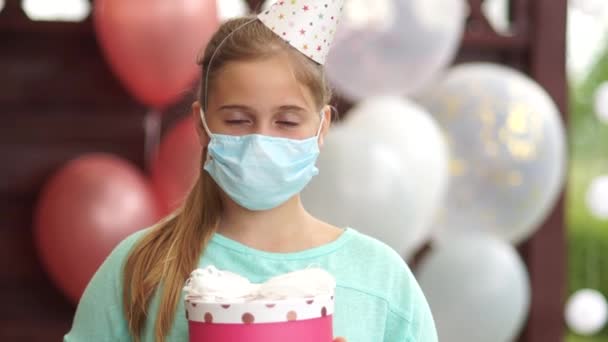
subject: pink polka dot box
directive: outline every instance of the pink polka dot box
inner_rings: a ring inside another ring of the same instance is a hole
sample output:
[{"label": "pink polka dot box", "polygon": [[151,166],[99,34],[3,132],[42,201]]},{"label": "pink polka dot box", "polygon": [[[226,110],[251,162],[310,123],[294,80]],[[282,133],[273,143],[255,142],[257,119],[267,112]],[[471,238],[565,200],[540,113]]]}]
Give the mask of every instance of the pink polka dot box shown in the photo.
[{"label": "pink polka dot box", "polygon": [[[237,341],[260,342],[333,342],[332,318],[334,311],[334,293],[332,288],[331,293],[325,293],[317,295],[309,295],[305,292],[299,291],[292,297],[279,296],[272,299],[258,298],[240,298],[233,300],[223,298],[219,300],[210,296],[185,296],[186,317],[189,322],[189,332],[190,342],[233,342]],[[227,287],[222,283],[222,288]]]}]

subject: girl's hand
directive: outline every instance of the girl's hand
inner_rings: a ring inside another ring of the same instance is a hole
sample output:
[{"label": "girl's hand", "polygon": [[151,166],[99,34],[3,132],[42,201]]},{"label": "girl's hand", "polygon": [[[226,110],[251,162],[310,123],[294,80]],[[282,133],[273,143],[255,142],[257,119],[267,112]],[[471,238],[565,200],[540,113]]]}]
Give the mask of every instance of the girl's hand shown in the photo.
[{"label": "girl's hand", "polygon": [[335,339],[334,342],[347,342],[345,338],[341,337],[339,337]]}]

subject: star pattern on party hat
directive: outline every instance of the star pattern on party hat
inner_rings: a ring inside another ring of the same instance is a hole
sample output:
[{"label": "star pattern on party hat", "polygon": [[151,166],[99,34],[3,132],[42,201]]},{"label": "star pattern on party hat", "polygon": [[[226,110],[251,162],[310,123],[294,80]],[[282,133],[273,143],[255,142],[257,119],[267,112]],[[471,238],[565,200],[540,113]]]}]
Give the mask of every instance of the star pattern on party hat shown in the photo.
[{"label": "star pattern on party hat", "polygon": [[259,20],[281,38],[308,57],[321,64],[325,64],[326,59],[333,41],[341,16],[344,0],[278,0],[270,8],[258,15]]}]

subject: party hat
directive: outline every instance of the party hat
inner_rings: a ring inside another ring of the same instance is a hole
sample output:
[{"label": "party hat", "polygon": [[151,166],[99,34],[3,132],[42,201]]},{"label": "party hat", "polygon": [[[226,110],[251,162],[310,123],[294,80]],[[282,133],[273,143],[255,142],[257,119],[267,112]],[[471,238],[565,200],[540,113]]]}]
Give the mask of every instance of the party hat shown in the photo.
[{"label": "party hat", "polygon": [[257,18],[275,33],[305,55],[319,63],[324,64],[333,41],[340,18],[344,0],[280,0],[273,4],[270,9],[259,14]]}]

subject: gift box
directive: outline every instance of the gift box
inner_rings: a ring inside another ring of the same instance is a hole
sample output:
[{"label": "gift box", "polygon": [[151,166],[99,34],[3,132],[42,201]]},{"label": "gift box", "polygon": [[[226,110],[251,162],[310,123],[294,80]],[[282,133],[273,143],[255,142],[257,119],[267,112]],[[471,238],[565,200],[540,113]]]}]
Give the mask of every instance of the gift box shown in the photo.
[{"label": "gift box", "polygon": [[[283,287],[280,281],[270,281],[266,284],[253,284],[243,281],[237,294],[222,294],[222,284],[210,284],[217,289],[210,291],[194,291],[185,298],[186,316],[189,323],[189,334],[190,342],[233,342],[237,341],[258,342],[332,342],[333,340],[334,287],[335,283],[322,287],[324,291],[318,291],[319,287],[311,286],[306,290],[307,284],[315,284],[305,272],[300,272],[294,277],[288,275],[282,279],[290,279]],[[239,287],[238,281],[230,281],[233,290]],[[193,284],[187,284],[186,288],[191,289]],[[294,284],[298,284],[298,289],[293,288]],[[207,277],[210,283],[215,282]]]}]

